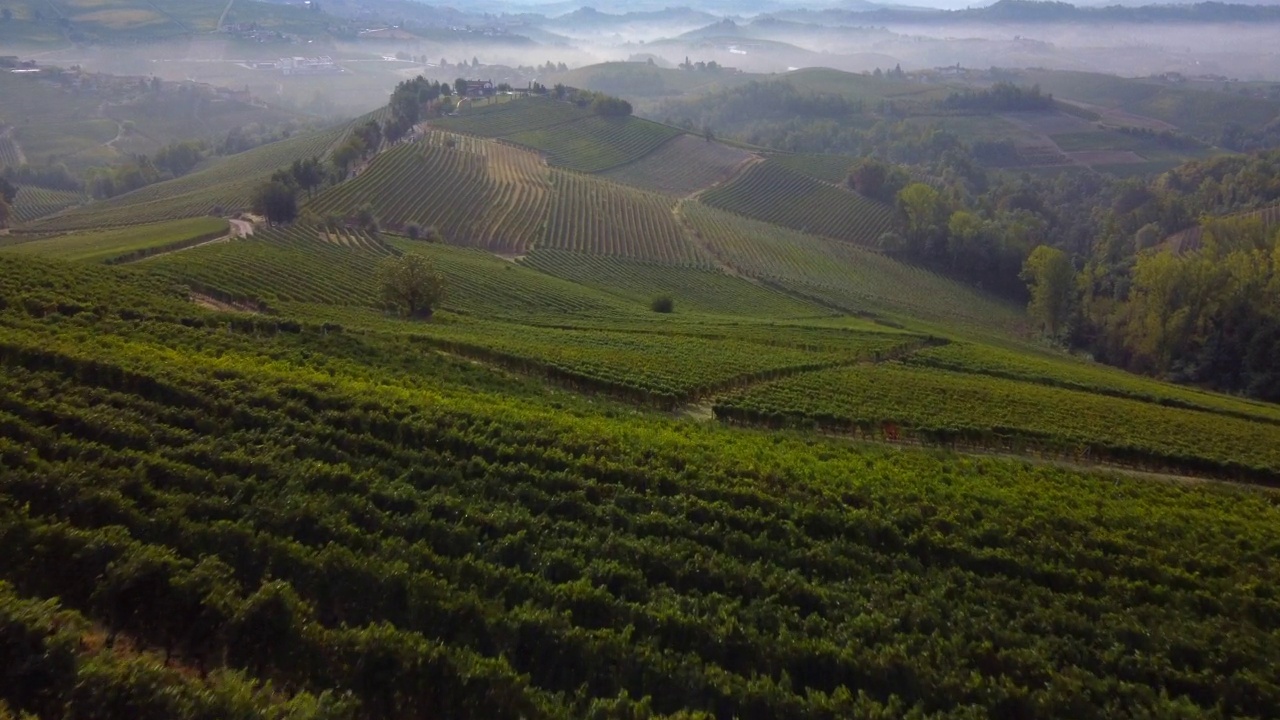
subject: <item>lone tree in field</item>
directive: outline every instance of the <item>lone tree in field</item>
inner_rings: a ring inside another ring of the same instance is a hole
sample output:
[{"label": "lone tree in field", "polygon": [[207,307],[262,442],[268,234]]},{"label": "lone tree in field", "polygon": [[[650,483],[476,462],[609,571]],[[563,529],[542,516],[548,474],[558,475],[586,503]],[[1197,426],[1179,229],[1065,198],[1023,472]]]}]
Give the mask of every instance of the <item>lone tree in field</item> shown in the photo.
[{"label": "lone tree in field", "polygon": [[292,222],[298,216],[298,208],[294,189],[280,181],[271,181],[264,184],[257,189],[252,197],[252,206],[255,211],[265,217],[270,225]]},{"label": "lone tree in field", "polygon": [[378,270],[378,281],[381,294],[385,302],[407,316],[429,318],[445,294],[445,280],[435,269],[430,259],[417,253],[408,253],[400,257],[384,259]]}]

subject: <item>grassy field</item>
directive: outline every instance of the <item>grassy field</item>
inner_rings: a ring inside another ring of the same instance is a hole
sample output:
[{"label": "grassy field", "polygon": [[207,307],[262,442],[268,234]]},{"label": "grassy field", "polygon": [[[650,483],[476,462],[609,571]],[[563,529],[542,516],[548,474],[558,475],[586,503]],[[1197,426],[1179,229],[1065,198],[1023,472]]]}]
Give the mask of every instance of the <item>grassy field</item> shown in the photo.
[{"label": "grassy field", "polygon": [[613,168],[600,174],[612,180],[641,188],[678,196],[687,195],[728,179],[734,170],[751,157],[749,153],[730,146],[689,135],[681,135],[666,142],[657,150],[636,161]]},{"label": "grassy field", "polygon": [[5,251],[74,261],[111,263],[140,259],[154,253],[183,247],[223,236],[229,232],[229,224],[225,220],[217,218],[193,218],[110,230],[82,232],[43,238],[4,247]]}]

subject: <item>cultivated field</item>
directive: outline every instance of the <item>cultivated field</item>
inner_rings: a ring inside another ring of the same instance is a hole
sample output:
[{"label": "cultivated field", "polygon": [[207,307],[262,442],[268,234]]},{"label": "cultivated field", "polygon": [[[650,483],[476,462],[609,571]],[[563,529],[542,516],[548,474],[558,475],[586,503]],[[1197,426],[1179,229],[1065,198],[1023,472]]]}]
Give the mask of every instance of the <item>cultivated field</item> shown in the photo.
[{"label": "cultivated field", "polygon": [[227,235],[230,230],[228,222],[218,218],[195,218],[103,231],[90,231],[37,239],[6,247],[5,251],[76,261],[89,262],[117,263],[141,259],[150,255],[191,246]]},{"label": "cultivated field", "polygon": [[888,206],[793,171],[773,161],[767,161],[753,166],[731,182],[708,191],[700,199],[708,205],[759,220],[812,234],[841,240],[873,248],[879,237],[894,226],[893,209]]},{"label": "cultivated field", "polygon": [[751,158],[751,154],[739,149],[690,135],[680,135],[666,142],[655,151],[636,161],[605,171],[601,175],[614,181],[658,192],[680,196],[691,194],[729,178],[736,168]]}]

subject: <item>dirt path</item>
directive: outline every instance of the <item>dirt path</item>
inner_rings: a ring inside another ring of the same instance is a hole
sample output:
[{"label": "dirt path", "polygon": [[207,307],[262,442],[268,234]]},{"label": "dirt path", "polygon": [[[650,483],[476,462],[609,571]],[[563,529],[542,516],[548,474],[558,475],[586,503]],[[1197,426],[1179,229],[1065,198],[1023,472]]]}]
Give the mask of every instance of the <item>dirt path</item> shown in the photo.
[{"label": "dirt path", "polygon": [[228,242],[234,239],[246,237],[253,235],[255,227],[254,223],[237,218],[227,218],[230,225],[230,232],[217,238],[192,245],[156,253],[140,258],[133,262],[141,262],[200,247]]}]

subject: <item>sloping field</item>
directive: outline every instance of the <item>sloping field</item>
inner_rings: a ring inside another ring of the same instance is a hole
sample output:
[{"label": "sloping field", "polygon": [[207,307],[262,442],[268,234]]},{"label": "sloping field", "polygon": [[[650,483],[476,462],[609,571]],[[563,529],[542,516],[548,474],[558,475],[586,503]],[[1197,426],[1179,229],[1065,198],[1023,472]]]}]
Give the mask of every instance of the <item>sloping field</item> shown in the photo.
[{"label": "sloping field", "polygon": [[526,317],[535,316],[560,322],[567,316],[611,317],[635,313],[635,308],[615,296],[499,258],[488,252],[400,238],[390,238],[389,243],[400,251],[420,253],[431,258],[437,270],[448,279],[447,295],[442,304],[443,309],[479,317]]},{"label": "sloping field", "polygon": [[843,155],[788,154],[779,154],[769,158],[772,162],[788,169],[829,183],[838,184],[844,183],[853,164],[857,162],[857,158]]},{"label": "sloping field", "polygon": [[336,128],[270,144],[219,160],[205,170],[145,187],[133,192],[80,208],[37,224],[39,230],[58,231],[96,227],[124,225],[214,214],[216,209],[226,212],[248,209],[251,192],[274,172],[290,164],[293,160],[323,155],[345,129]]},{"label": "sloping field", "polygon": [[330,241],[315,228],[295,224],[289,228],[260,230],[250,236],[167,255],[146,262],[146,271],[166,277],[221,300],[263,304],[273,308],[282,303],[314,303],[375,307],[379,305],[374,281],[378,261],[397,252],[374,240],[355,246]]},{"label": "sloping field", "polygon": [[0,170],[9,167],[15,167],[22,164],[22,158],[19,153],[19,148],[15,141],[11,136],[12,132],[12,128],[0,128]]},{"label": "sloping field", "polygon": [[499,143],[440,132],[431,132],[419,143],[404,145],[382,154],[357,178],[325,191],[312,203],[315,210],[323,214],[351,215],[368,203],[383,224],[389,227],[402,228],[409,223],[438,228],[448,242],[508,253],[522,253],[541,236],[550,201],[550,171],[535,154]]},{"label": "sloping field", "polygon": [[708,205],[756,219],[808,233],[868,246],[873,245],[879,236],[895,226],[893,208],[793,171],[773,161],[766,161],[751,168],[731,182],[708,191],[700,199]]},{"label": "sloping field", "polygon": [[521,263],[552,275],[629,299],[637,307],[646,308],[654,298],[664,296],[673,299],[675,314],[694,313],[745,315],[753,317],[811,317],[831,312],[820,306],[800,301],[772,289],[754,284],[747,280],[706,269],[682,267],[611,257],[600,257],[554,250],[535,250]]},{"label": "sloping field", "polygon": [[807,235],[712,208],[695,201],[681,204],[680,212],[696,231],[703,245],[721,262],[745,274],[773,283],[787,290],[851,312],[899,313],[920,318],[1007,331],[1019,327],[1023,318],[1017,307],[994,300],[967,286],[932,273],[844,243]]},{"label": "sloping field", "polygon": [[1162,382],[1128,373],[1116,368],[1071,358],[964,343],[952,343],[945,346],[927,349],[916,353],[906,360],[907,364],[996,377],[1085,391],[1097,394],[1141,400],[1155,404],[1195,409],[1227,416],[1259,420],[1280,425],[1280,405],[1245,399]]},{"label": "sloping field", "polygon": [[462,111],[458,115],[431,120],[432,125],[445,129],[493,138],[502,137],[523,132],[533,131],[589,117],[589,112],[573,104],[540,97],[517,98],[507,103],[471,107]]},{"label": "sloping field", "polygon": [[144,257],[151,252],[177,248],[223,236],[230,230],[226,220],[215,218],[194,218],[95,232],[83,232],[40,239],[4,248],[8,251],[83,262],[110,262]]},{"label": "sloping field", "polygon": [[675,264],[705,265],[706,261],[684,235],[683,230],[671,213],[675,202],[671,198],[573,173],[557,171],[553,175],[554,196],[544,239],[539,246],[591,254],[619,256]]},{"label": "sloping field", "polygon": [[680,196],[688,195],[729,177],[738,166],[753,156],[748,152],[719,143],[684,134],[667,141],[660,148],[638,160],[601,173],[605,177],[615,181],[653,191]]},{"label": "sloping field", "polygon": [[549,128],[506,135],[504,139],[544,152],[552,164],[586,172],[597,172],[638,160],[656,149],[665,142],[682,134],[680,130],[654,122],[631,117],[602,117],[593,115],[579,120]]},{"label": "sloping field", "polygon": [[842,426],[877,433],[888,423],[941,440],[955,440],[992,446],[1018,446],[1025,443],[1117,460],[1166,462],[1179,467],[1263,474],[1280,471],[1280,427],[1195,411],[996,378],[893,365],[841,368],[799,375],[740,391],[717,404],[716,414],[744,419],[781,415],[829,426]]},{"label": "sloping field", "polygon": [[15,199],[14,209],[17,220],[22,223],[30,222],[37,219],[60,211],[88,200],[78,192],[53,190],[32,186],[21,186]]}]

